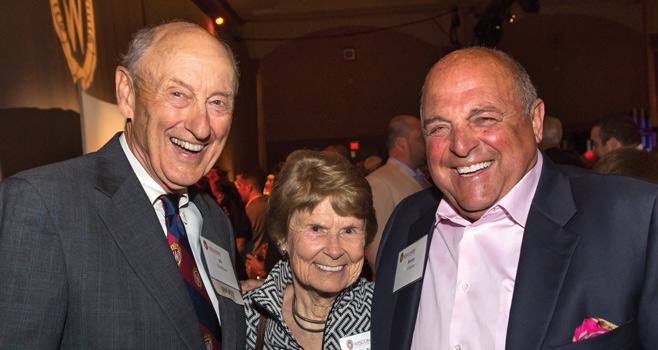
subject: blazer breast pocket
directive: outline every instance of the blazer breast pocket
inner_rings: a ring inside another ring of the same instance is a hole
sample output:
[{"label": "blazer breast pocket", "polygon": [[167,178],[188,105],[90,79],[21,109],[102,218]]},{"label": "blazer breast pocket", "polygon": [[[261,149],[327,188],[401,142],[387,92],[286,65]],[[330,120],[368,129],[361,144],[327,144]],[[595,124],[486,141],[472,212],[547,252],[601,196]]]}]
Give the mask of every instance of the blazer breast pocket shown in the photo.
[{"label": "blazer breast pocket", "polygon": [[632,320],[619,326],[618,328],[592,338],[579,341],[551,347],[549,348],[556,350],[628,350],[643,349],[639,339],[636,320]]}]

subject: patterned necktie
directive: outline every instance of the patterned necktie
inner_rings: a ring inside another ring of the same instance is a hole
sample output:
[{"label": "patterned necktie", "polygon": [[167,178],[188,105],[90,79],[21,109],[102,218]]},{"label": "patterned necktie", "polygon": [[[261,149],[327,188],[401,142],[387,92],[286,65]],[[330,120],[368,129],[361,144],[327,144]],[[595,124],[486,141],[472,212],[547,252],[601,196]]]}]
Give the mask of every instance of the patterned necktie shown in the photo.
[{"label": "patterned necktie", "polygon": [[173,254],[192,300],[201,328],[206,346],[208,350],[216,350],[221,349],[221,331],[218,319],[196,265],[183,223],[180,217],[178,207],[180,196],[179,194],[167,194],[159,197],[162,202],[164,207],[168,241]]}]

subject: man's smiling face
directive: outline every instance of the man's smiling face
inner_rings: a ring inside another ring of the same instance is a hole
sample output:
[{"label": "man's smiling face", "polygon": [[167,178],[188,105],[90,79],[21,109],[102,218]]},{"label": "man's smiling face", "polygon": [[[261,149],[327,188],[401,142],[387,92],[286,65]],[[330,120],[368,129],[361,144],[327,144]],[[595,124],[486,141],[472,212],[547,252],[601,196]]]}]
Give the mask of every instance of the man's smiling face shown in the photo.
[{"label": "man's smiling face", "polygon": [[140,61],[140,69],[134,82],[137,87],[130,113],[132,117],[126,128],[126,137],[131,150],[152,178],[168,192],[173,192],[194,184],[211,169],[223,149],[230,127],[232,115],[235,81],[235,74],[229,54],[223,46],[209,34],[199,29],[182,28],[161,33]]},{"label": "man's smiling face", "polygon": [[543,103],[539,98],[533,103],[530,115],[526,116],[525,109],[522,105],[511,73],[498,58],[489,53],[475,49],[456,53],[438,63],[429,74],[426,82],[422,104],[423,128],[427,145],[428,165],[434,181],[450,203],[467,219],[475,221],[509,192],[537,162],[537,145],[541,138],[543,115]]}]

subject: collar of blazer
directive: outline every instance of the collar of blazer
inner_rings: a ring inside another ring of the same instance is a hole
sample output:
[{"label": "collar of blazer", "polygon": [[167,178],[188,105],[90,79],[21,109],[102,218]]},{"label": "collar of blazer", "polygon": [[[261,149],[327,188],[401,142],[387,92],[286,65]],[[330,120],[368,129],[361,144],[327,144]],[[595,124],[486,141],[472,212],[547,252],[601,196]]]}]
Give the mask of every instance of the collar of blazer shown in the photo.
[{"label": "collar of blazer", "polygon": [[93,164],[98,175],[94,185],[97,190],[94,200],[98,208],[98,216],[137,277],[152,296],[188,348],[205,348],[200,328],[196,322],[190,322],[189,315],[195,315],[191,299],[180,297],[188,294],[166,239],[162,239],[163,235],[161,226],[150,202],[137,177],[133,172],[119,142],[119,133],[96,153],[88,156],[95,158]]},{"label": "collar of blazer", "polygon": [[579,235],[564,228],[567,223],[576,212],[576,206],[573,200],[570,177],[556,167],[548,158],[544,157],[543,169],[535,196],[532,203],[524,233],[511,308],[507,333],[506,348],[515,349],[540,348],[546,336],[568,267],[580,237]]}]

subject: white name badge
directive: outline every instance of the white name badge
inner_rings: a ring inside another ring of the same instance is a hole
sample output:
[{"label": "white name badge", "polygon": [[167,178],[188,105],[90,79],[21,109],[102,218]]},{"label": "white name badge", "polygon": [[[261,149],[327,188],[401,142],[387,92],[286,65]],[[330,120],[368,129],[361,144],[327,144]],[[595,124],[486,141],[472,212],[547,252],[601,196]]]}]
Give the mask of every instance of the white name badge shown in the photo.
[{"label": "white name badge", "polygon": [[212,283],[217,293],[223,296],[231,299],[237,304],[244,305],[239,286],[234,273],[230,256],[228,252],[224,249],[203,237],[201,237],[201,242]]},{"label": "white name badge", "polygon": [[393,290],[394,293],[401,288],[411,283],[416,281],[422,277],[425,260],[426,248],[428,236],[426,235],[406,248],[402,250],[398,256],[398,262]]},{"label": "white name badge", "polygon": [[342,350],[370,350],[371,348],[370,335],[370,331],[358,334],[344,337],[339,340],[340,345]]}]

